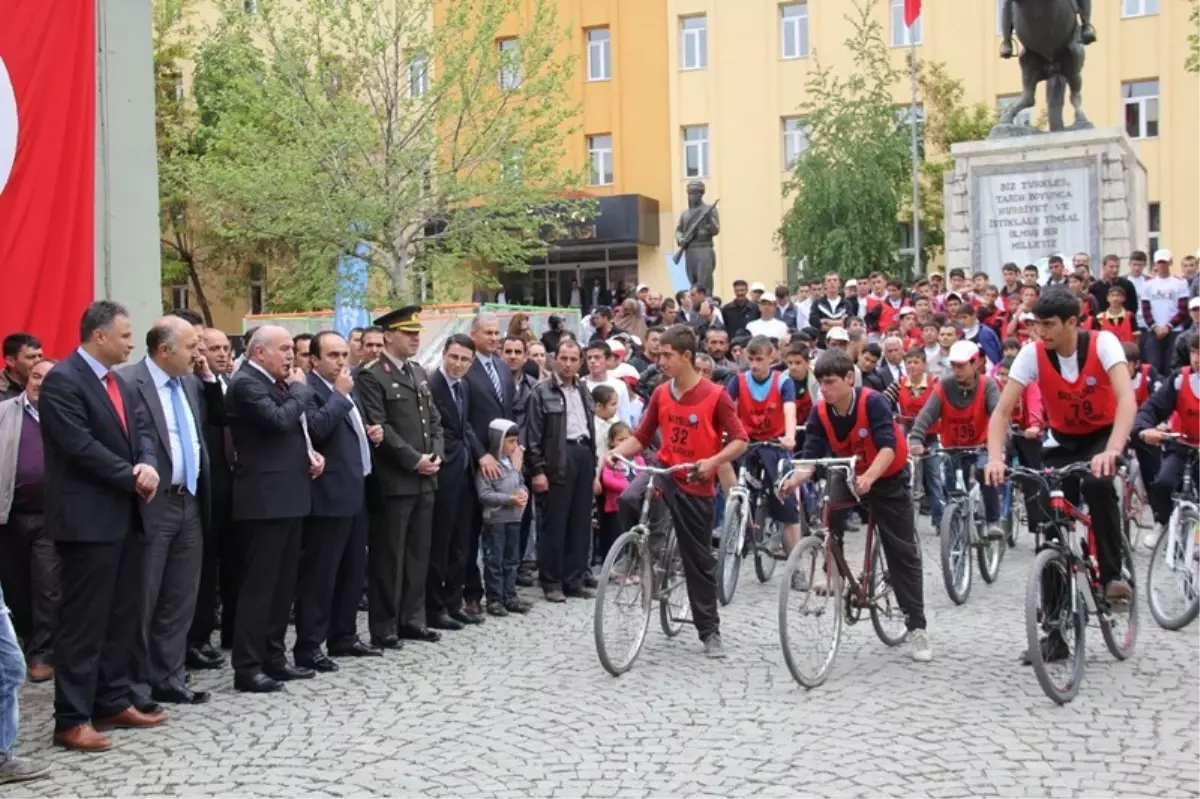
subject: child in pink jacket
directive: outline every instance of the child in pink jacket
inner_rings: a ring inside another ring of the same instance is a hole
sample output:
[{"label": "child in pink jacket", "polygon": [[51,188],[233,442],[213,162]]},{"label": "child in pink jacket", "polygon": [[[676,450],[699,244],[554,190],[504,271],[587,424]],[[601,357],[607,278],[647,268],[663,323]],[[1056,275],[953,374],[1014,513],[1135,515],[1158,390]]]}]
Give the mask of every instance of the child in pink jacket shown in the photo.
[{"label": "child in pink jacket", "polygon": [[[633,477],[632,471],[623,467],[613,468],[604,464],[600,479],[603,495],[600,518],[600,539],[599,543],[602,552],[606,554],[622,531],[618,518],[618,502],[621,495]],[[606,449],[611,450],[633,434],[630,427],[622,422],[615,422],[609,429],[607,436]],[[633,460],[640,465],[644,465],[644,461],[640,455]]]}]

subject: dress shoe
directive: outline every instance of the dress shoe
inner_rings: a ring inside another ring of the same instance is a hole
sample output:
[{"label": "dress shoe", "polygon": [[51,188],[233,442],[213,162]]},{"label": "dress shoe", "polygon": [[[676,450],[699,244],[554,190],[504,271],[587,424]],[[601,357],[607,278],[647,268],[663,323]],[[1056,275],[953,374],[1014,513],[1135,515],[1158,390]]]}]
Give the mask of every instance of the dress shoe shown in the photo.
[{"label": "dress shoe", "polygon": [[224,657],[214,650],[208,644],[203,647],[189,647],[186,656],[186,664],[189,669],[199,670],[216,669],[224,665]]},{"label": "dress shoe", "polygon": [[427,619],[427,623],[428,627],[436,630],[457,631],[463,629],[465,623],[452,617],[450,614],[444,612],[435,614]]},{"label": "dress shoe", "polygon": [[95,727],[100,730],[113,729],[127,729],[153,727],[165,723],[168,719],[167,714],[161,711],[154,713],[145,713],[131,705],[115,715],[95,720]]},{"label": "dress shoe", "polygon": [[132,705],[141,713],[150,715],[158,713],[162,711],[161,704],[150,699],[135,698]]},{"label": "dress shoe", "polygon": [[377,649],[385,650],[389,649],[396,650],[403,648],[404,644],[396,635],[388,635],[380,637],[371,637],[371,646]]},{"label": "dress shoe", "polygon": [[40,662],[31,662],[28,667],[28,680],[32,683],[38,683],[45,682],[53,678],[54,674],[54,668],[48,664]]},{"label": "dress shoe", "polygon": [[546,600],[552,603],[562,603],[566,601],[566,596],[560,589],[552,589],[550,590],[546,590],[544,595]]},{"label": "dress shoe", "polygon": [[504,607],[511,613],[522,614],[526,614],[531,611],[532,606],[525,602],[515,598],[504,601]]},{"label": "dress shoe", "polygon": [[282,683],[263,673],[259,672],[247,675],[239,674],[235,675],[234,685],[236,690],[244,692],[265,693],[280,691],[284,688]]},{"label": "dress shoe", "polygon": [[598,587],[598,580],[592,573],[586,573],[582,580],[582,585],[586,588],[594,589]]},{"label": "dress shoe", "polygon": [[518,573],[516,580],[517,585],[523,587],[531,587],[535,585],[536,579],[534,574],[531,570],[530,572],[522,572]]},{"label": "dress shoe", "polygon": [[317,672],[329,673],[338,671],[340,667],[322,652],[319,650],[309,655],[303,656],[296,656],[295,661],[297,667],[304,668]]},{"label": "dress shoe", "polygon": [[463,607],[463,612],[468,615],[473,615],[482,618],[484,613],[484,609],[480,600],[469,600],[464,602]]},{"label": "dress shoe", "polygon": [[565,591],[565,596],[572,598],[576,598],[591,599],[596,597],[596,589],[588,586],[585,584],[577,588],[569,589]]},{"label": "dress shoe", "polygon": [[315,675],[315,670],[301,666],[294,666],[284,662],[277,664],[269,665],[264,667],[263,672],[269,677],[274,680],[282,682],[303,679],[312,679]]},{"label": "dress shoe", "polygon": [[509,615],[508,611],[502,603],[498,602],[494,603],[489,601],[487,608],[487,614],[498,617],[504,617]]},{"label": "dress shoe", "polygon": [[162,689],[152,689],[152,697],[159,702],[177,704],[203,704],[209,702],[210,694],[206,691],[194,691],[188,688],[167,687]]},{"label": "dress shoe", "polygon": [[424,627],[415,627],[403,626],[398,631],[398,637],[404,639],[434,643],[440,641],[441,635],[437,632]]},{"label": "dress shoe", "polygon": [[53,741],[55,745],[74,750],[96,752],[111,749],[111,743],[110,739],[96,731],[91,724],[84,723],[64,730],[55,731],[53,735]]},{"label": "dress shoe", "polygon": [[367,646],[360,641],[356,641],[347,647],[336,649],[330,649],[328,654],[332,657],[381,657],[383,654],[381,650]]},{"label": "dress shoe", "polygon": [[484,623],[484,619],[482,613],[469,611],[465,605],[463,608],[450,612],[450,617],[456,621],[463,625],[471,625]]}]

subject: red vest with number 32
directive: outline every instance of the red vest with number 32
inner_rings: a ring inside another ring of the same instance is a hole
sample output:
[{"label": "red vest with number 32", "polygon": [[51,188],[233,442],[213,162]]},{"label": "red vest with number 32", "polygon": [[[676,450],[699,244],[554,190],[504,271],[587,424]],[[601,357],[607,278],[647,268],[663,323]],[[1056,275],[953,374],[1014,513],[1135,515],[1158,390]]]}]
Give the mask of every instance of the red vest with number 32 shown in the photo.
[{"label": "red vest with number 32", "polygon": [[[665,466],[692,463],[715,456],[722,448],[722,437],[715,424],[715,410],[724,390],[711,384],[711,390],[699,403],[684,405],[671,394],[670,385],[668,381],[657,388],[656,402],[661,443],[657,459]],[[692,482],[688,471],[674,474],[681,491],[698,496],[710,496],[714,494],[715,478],[700,482]]]},{"label": "red vest with number 32", "polygon": [[[1110,379],[1101,362],[1097,351],[1098,333],[1080,335],[1081,340],[1077,348],[1077,355],[1082,355],[1082,362],[1076,381],[1067,381],[1052,363],[1044,341],[1038,340],[1035,345],[1038,362],[1038,382],[1042,390],[1044,406],[1050,429],[1055,432],[1070,435],[1086,435],[1114,425],[1117,405],[1116,395]],[[1083,340],[1086,335],[1086,350]]]}]

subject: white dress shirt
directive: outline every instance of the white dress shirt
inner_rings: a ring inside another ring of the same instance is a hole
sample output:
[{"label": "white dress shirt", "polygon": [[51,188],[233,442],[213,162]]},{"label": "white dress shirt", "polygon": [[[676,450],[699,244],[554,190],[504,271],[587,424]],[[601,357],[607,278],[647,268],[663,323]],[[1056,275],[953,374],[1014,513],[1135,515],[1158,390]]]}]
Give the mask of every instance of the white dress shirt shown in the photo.
[{"label": "white dress shirt", "polygon": [[185,419],[177,420],[169,381],[174,379],[148,358],[145,362],[159,398],[168,434],[172,468],[171,477],[171,486],[186,486],[185,463],[180,424],[186,424],[188,428],[193,461],[199,471],[200,457],[200,433],[183,385],[179,387]]},{"label": "white dress shirt", "polygon": [[[351,402],[351,409],[348,417],[358,440],[360,453],[363,463],[363,473],[365,477],[371,473],[370,443],[365,430],[365,424],[353,399],[348,396],[344,398]],[[318,372],[314,369],[313,373],[334,393],[338,393],[335,387]]]}]

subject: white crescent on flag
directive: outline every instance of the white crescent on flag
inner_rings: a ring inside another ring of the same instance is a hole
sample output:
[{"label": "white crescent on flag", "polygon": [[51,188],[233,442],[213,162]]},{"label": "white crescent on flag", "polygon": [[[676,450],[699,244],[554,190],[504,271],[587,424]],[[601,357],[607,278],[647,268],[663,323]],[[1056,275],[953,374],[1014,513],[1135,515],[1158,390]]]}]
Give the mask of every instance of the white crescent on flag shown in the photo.
[{"label": "white crescent on flag", "polygon": [[13,87],[4,59],[0,56],[0,194],[2,194],[11,174],[16,152],[18,133],[18,123],[16,99]]}]

